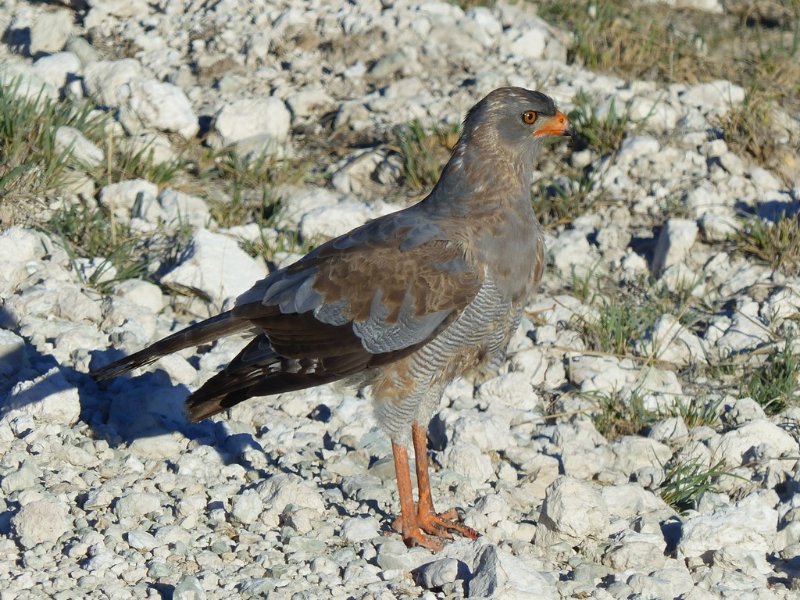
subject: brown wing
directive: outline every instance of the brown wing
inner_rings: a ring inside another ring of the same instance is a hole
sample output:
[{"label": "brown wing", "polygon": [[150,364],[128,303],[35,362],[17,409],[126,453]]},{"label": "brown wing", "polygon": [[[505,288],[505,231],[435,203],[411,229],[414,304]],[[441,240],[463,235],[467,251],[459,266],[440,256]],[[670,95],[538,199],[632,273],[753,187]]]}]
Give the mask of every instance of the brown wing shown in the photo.
[{"label": "brown wing", "polygon": [[242,296],[232,315],[235,319],[252,323],[263,331],[222,371],[211,379],[186,401],[191,419],[198,420],[252,397],[305,388],[340,379],[406,356],[429,341],[470,303],[482,285],[483,275],[466,262],[464,250],[455,243],[435,239],[403,249],[407,236],[395,236],[388,240],[371,238],[361,243],[336,245],[335,239],[294,265],[273,275]]}]

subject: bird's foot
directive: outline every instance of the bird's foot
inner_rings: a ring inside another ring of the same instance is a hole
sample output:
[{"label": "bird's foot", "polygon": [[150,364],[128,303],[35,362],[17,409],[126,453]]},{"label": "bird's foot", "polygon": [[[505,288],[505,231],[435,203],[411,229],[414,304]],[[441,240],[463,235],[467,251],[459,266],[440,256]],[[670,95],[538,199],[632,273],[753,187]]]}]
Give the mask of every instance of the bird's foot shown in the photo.
[{"label": "bird's foot", "polygon": [[473,540],[477,539],[479,535],[477,531],[463,524],[462,519],[457,510],[453,508],[443,513],[436,513],[432,511],[419,511],[417,515],[417,520],[421,529],[429,534],[446,539],[452,539],[451,532]]},{"label": "bird's foot", "polygon": [[402,535],[403,540],[407,547],[421,546],[435,553],[440,551],[444,545],[442,541],[426,534],[414,518],[411,523],[404,523],[403,517],[398,517],[393,523],[393,528]]},{"label": "bird's foot", "polygon": [[405,523],[402,517],[398,517],[393,524],[393,528],[402,535],[404,541],[408,547],[417,546],[422,546],[434,552],[440,551],[443,547],[443,540],[449,540],[453,538],[453,533],[475,540],[479,535],[477,531],[463,524],[461,518],[456,509],[451,509],[443,513],[436,513],[432,511],[418,511],[410,523]]}]

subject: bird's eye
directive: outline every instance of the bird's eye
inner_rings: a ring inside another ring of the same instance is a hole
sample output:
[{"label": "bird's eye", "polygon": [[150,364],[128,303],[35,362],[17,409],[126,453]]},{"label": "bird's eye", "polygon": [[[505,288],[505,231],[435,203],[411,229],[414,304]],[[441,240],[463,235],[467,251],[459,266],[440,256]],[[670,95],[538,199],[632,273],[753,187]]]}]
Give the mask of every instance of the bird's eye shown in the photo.
[{"label": "bird's eye", "polygon": [[535,123],[539,115],[534,111],[527,111],[522,114],[522,119],[525,124],[531,125]]}]

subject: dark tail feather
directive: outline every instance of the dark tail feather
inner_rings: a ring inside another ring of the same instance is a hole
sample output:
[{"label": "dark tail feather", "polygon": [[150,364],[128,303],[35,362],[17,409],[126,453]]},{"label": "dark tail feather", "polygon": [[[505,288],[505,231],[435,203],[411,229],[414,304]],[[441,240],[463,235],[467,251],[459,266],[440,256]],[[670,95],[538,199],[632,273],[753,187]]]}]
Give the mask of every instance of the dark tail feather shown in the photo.
[{"label": "dark tail feather", "polygon": [[192,422],[197,422],[227,409],[254,396],[263,396],[299,390],[338,380],[341,376],[322,375],[312,376],[300,374],[276,373],[261,380],[253,382],[248,385],[236,388],[239,383],[227,372],[223,371],[213,377],[187,398],[185,406],[187,414]]},{"label": "dark tail feather", "polygon": [[198,346],[253,326],[249,321],[234,317],[231,310],[179,331],[137,352],[89,373],[96,381],[112,378],[153,362],[163,356],[191,346]]}]

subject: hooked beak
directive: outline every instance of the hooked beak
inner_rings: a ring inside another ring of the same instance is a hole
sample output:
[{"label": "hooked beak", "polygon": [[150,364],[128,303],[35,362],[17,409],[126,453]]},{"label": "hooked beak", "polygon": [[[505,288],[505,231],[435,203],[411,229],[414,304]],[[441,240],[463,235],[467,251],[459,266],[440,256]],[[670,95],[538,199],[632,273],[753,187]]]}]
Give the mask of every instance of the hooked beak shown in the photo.
[{"label": "hooked beak", "polygon": [[547,135],[560,136],[567,136],[571,137],[575,135],[575,128],[569,121],[563,112],[557,110],[555,114],[547,119],[532,135],[538,137]]}]

